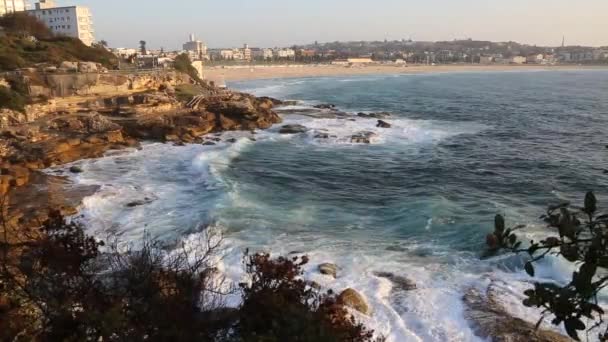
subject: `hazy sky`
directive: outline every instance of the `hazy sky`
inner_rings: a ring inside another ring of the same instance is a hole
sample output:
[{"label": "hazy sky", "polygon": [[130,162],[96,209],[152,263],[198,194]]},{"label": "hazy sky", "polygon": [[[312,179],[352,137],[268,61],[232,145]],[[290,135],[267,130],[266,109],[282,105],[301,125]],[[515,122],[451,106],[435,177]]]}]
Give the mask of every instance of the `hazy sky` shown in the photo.
[{"label": "hazy sky", "polygon": [[457,38],[468,38],[498,41],[512,40],[531,44],[556,46],[561,44],[562,35],[566,35],[566,43],[599,46],[608,45],[608,0],[359,0],[121,0],[55,0],[60,5],[79,4],[89,6],[93,12],[97,39],[105,39],[114,47],[136,47],[139,40],[147,40],[149,48],[179,48],[191,32],[212,47],[240,46],[246,42],[253,46],[286,46],[295,44],[341,40],[374,40],[411,38],[415,40],[451,40]]}]

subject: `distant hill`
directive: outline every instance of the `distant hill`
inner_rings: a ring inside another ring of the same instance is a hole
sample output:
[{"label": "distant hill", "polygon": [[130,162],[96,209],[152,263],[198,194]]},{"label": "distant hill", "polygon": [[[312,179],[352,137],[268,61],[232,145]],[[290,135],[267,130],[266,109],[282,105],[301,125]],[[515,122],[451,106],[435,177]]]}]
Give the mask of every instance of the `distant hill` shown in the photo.
[{"label": "distant hill", "polygon": [[0,71],[10,71],[20,68],[31,67],[40,63],[47,63],[57,65],[64,61],[85,61],[99,63],[110,69],[114,68],[118,62],[114,55],[101,46],[86,46],[79,39],[62,36],[55,36],[44,24],[34,17],[22,12],[9,14],[0,17]]}]

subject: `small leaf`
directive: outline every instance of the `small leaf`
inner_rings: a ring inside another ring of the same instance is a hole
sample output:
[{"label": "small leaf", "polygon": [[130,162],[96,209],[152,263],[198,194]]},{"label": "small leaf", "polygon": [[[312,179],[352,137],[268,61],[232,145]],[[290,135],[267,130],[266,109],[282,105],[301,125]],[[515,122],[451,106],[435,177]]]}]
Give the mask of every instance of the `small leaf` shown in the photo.
[{"label": "small leaf", "polygon": [[526,272],[529,276],[534,277],[535,272],[534,269],[534,268],[531,262],[527,262],[524,267],[524,268]]},{"label": "small leaf", "polygon": [[504,232],[505,228],[505,222],[503,216],[499,214],[498,213],[495,217],[495,231],[500,233]]},{"label": "small leaf", "polygon": [[577,341],[581,341],[580,340],[578,336],[577,330],[582,330],[586,329],[584,324],[580,319],[576,318],[569,318],[565,320],[564,324],[566,331],[571,338]]},{"label": "small leaf", "polygon": [[585,212],[589,214],[593,214],[597,209],[597,201],[595,196],[592,192],[588,192],[585,197],[585,202],[584,200],[585,208]]}]

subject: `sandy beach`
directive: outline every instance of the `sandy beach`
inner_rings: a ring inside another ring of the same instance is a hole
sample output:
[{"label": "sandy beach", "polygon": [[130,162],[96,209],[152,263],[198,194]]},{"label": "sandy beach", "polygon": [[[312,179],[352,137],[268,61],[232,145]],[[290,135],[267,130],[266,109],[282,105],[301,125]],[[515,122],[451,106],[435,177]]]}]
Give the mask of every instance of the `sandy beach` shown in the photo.
[{"label": "sandy beach", "polygon": [[263,66],[257,65],[255,66],[238,66],[212,67],[204,70],[206,79],[220,83],[234,81],[260,79],[287,78],[305,77],[361,75],[380,74],[405,74],[428,73],[457,72],[485,72],[510,71],[565,70],[608,70],[608,66],[589,66],[567,65],[552,66],[532,65],[438,65],[434,66],[428,65],[410,65],[406,66],[386,65],[375,65],[350,67],[335,65],[283,65]]}]

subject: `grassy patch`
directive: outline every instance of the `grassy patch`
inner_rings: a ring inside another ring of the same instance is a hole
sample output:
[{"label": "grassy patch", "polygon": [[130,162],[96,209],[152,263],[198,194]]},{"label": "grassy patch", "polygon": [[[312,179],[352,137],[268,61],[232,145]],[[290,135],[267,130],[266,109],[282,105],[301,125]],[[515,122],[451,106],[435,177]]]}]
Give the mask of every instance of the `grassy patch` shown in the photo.
[{"label": "grassy patch", "polygon": [[0,108],[5,108],[17,111],[23,112],[25,106],[27,102],[27,98],[23,95],[4,86],[0,86]]}]

